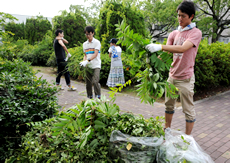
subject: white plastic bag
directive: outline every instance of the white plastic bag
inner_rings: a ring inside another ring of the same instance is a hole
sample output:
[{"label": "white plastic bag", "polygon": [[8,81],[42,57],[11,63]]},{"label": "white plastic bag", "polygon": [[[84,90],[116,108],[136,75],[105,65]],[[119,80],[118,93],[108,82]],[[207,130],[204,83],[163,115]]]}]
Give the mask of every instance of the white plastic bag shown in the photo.
[{"label": "white plastic bag", "polygon": [[180,131],[172,130],[174,129],[167,128],[165,131],[165,141],[161,146],[157,154],[157,162],[160,163],[184,163],[186,160],[186,163],[214,163],[214,162],[209,155],[205,153],[202,149],[197,143],[192,136],[186,134]]}]

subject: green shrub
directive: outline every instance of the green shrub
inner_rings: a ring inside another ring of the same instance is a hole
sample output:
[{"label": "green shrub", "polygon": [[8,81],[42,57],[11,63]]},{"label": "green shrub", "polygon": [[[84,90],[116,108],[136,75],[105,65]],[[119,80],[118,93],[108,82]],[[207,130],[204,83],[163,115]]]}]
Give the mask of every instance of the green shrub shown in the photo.
[{"label": "green shrub", "polygon": [[30,45],[25,46],[21,52],[17,54],[19,55],[16,55],[20,58],[25,62],[35,63],[36,61],[36,57],[34,53],[33,54],[34,49],[36,49],[38,45],[32,45],[28,44]]},{"label": "green shrub", "polygon": [[208,40],[206,39],[201,41],[196,58],[196,60],[194,70],[196,79],[195,86],[196,90],[201,89],[209,89],[218,86],[229,86],[230,84],[230,66],[229,68],[230,62],[230,43],[226,44],[222,42],[218,42],[210,44],[208,44]]},{"label": "green shrub", "polygon": [[31,62],[32,65],[42,66],[46,66],[47,62],[47,61],[50,57],[53,52],[53,36],[51,31],[48,31],[44,37],[42,41],[38,42],[34,45],[28,45],[17,55],[25,61]]},{"label": "green shrub", "polygon": [[18,147],[18,144],[20,144],[21,136],[25,134],[29,129],[25,124],[29,122],[40,121],[53,116],[57,111],[57,99],[55,95],[57,89],[48,84],[47,81],[40,78],[38,80],[31,68],[29,63],[24,62],[21,60],[14,60],[13,62],[5,60],[1,60],[0,63],[0,113],[0,123],[1,131],[0,135],[1,145],[0,150],[1,154],[0,159],[2,161],[11,154],[14,149]]},{"label": "green shrub", "polygon": [[2,37],[1,40],[3,44],[0,44],[0,57],[4,59],[12,60],[16,58],[17,58],[15,52],[14,54],[14,49],[18,47],[13,43],[13,38],[11,37],[10,36],[8,33],[4,33],[1,37]]},{"label": "green shrub", "polygon": [[164,134],[162,123],[163,119],[164,118],[160,117],[146,119],[142,116],[136,116],[131,113],[119,114],[119,107],[111,101],[107,100],[103,97],[101,101],[88,100],[69,108],[69,110],[61,113],[58,117],[46,120],[42,122],[33,123],[31,132],[28,132],[24,138],[20,149],[8,160],[6,162],[17,160],[16,162],[62,162],[91,162],[95,163],[108,162],[113,162],[109,157],[109,140],[113,130],[119,130],[123,133],[139,137],[159,137]]}]

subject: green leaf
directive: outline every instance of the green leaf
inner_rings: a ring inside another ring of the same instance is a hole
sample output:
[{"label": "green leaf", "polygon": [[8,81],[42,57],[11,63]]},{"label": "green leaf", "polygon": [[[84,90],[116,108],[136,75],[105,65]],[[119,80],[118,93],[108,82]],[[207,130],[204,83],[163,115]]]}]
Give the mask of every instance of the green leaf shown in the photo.
[{"label": "green leaf", "polygon": [[98,129],[106,127],[107,125],[102,122],[98,120],[94,121],[95,126],[93,127],[96,129]]},{"label": "green leaf", "polygon": [[96,148],[99,143],[97,139],[94,139],[90,144],[90,145],[92,148]]},{"label": "green leaf", "polygon": [[63,129],[62,127],[54,127],[50,130],[53,131],[59,131]]},{"label": "green leaf", "polygon": [[134,42],[133,45],[134,50],[137,51],[139,50],[140,46],[138,43]]},{"label": "green leaf", "polygon": [[61,133],[59,132],[53,132],[52,135],[55,136],[59,135]]},{"label": "green leaf", "polygon": [[158,82],[156,81],[158,81],[160,77],[159,73],[156,73],[156,75],[155,73],[153,77],[154,81]]},{"label": "green leaf", "polygon": [[75,132],[76,131],[73,125],[73,124],[70,123],[68,126],[68,128],[69,128],[73,131],[71,132]]}]

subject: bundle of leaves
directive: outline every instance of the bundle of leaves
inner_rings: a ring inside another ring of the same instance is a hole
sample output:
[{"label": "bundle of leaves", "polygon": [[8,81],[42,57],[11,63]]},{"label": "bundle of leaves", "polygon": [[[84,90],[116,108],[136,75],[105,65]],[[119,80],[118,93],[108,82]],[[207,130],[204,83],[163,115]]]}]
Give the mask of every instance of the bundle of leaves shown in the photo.
[{"label": "bundle of leaves", "polygon": [[30,128],[24,123],[46,120],[45,119],[53,116],[57,111],[57,99],[55,95],[58,89],[50,87],[51,86],[47,81],[40,78],[38,80],[35,74],[30,67],[30,63],[23,62],[22,60],[18,60],[10,61],[1,59],[0,62],[0,123],[1,131],[0,135],[1,145],[0,150],[1,154],[0,159],[2,161],[10,155],[14,149],[18,147],[18,144],[20,144],[21,136],[25,134]]},{"label": "bundle of leaves", "polygon": [[6,161],[9,162],[16,160],[19,162],[94,162],[113,162],[109,157],[109,139],[113,130],[119,130],[124,133],[127,134],[140,137],[159,137],[164,134],[162,123],[162,117],[152,118],[146,119],[142,116],[136,116],[131,113],[127,113],[121,114],[118,107],[113,100],[108,101],[103,96],[101,100],[90,100],[84,101],[70,108],[66,112],[62,112],[59,116],[40,122],[32,123],[32,130],[26,134],[21,145],[21,148],[11,157]]},{"label": "bundle of leaves", "polygon": [[165,74],[171,66],[172,60],[172,56],[165,52],[161,51],[152,53],[145,49],[145,46],[151,43],[151,39],[145,38],[139,34],[134,32],[126,22],[125,18],[121,23],[114,25],[117,27],[115,31],[119,31],[117,34],[119,40],[117,43],[127,47],[126,51],[131,53],[127,56],[131,67],[130,73],[134,76],[135,75],[140,84],[136,85],[137,89],[138,95],[142,101],[146,103],[153,104],[155,100],[162,97],[166,89],[167,91],[166,96],[173,98],[177,98],[178,96],[176,92],[176,88],[174,85],[170,84],[165,80],[168,79],[164,77]]}]

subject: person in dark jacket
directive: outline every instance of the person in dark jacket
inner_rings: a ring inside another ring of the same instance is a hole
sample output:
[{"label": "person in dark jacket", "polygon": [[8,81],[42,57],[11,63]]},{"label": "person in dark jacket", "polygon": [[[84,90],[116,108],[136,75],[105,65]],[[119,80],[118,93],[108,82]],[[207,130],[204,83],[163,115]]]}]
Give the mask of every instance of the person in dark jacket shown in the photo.
[{"label": "person in dark jacket", "polygon": [[[64,43],[68,44],[68,42],[65,38],[64,40],[64,34],[63,30],[59,29],[58,28],[55,32],[56,38],[54,40],[53,45],[56,57],[57,64],[58,68],[58,74],[56,78],[56,84],[61,90],[65,88],[60,87],[60,80],[62,75],[64,74],[65,76],[66,83],[68,87],[68,90],[73,91],[74,91],[77,89],[72,86],[71,87],[70,76],[68,69],[67,64],[68,57],[71,57],[71,54],[69,53],[67,48]],[[67,59],[66,56],[66,52],[67,54]]]}]

